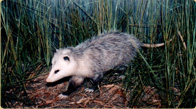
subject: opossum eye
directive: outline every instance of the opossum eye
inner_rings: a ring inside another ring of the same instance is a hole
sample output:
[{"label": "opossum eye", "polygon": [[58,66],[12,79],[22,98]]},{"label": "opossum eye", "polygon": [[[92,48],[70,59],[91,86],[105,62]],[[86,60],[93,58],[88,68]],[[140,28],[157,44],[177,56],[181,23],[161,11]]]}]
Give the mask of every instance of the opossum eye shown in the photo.
[{"label": "opossum eye", "polygon": [[69,61],[69,57],[68,56],[64,56],[66,57],[63,57],[65,61]]},{"label": "opossum eye", "polygon": [[56,75],[59,71],[60,70],[55,70],[54,74],[55,73]]}]

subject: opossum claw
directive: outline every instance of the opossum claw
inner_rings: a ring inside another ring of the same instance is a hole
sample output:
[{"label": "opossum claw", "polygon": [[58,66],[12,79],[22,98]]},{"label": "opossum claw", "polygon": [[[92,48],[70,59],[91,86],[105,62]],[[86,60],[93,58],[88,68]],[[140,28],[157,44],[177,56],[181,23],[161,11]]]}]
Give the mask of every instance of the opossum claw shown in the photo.
[{"label": "opossum claw", "polygon": [[60,94],[57,96],[61,99],[65,99],[68,98],[68,95]]},{"label": "opossum claw", "polygon": [[85,88],[85,92],[90,93],[94,92],[94,89]]}]

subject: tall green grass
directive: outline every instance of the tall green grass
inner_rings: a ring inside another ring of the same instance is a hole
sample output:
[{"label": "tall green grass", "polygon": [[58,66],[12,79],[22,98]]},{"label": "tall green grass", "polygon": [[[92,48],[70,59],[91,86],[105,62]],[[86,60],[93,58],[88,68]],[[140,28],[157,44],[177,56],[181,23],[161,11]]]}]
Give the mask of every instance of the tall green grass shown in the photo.
[{"label": "tall green grass", "polygon": [[[12,100],[25,100],[20,96],[15,95],[19,92],[24,91],[24,97],[26,88],[25,84],[28,80],[32,79],[30,75],[35,72],[36,67],[41,66],[36,72],[36,75],[40,74],[41,69],[46,67],[49,68],[51,59],[54,51],[58,48],[70,46],[74,46],[93,36],[104,32],[116,30],[136,35],[143,43],[159,43],[164,42],[166,46],[158,48],[143,48],[137,56],[126,73],[124,84],[127,89],[133,90],[130,100],[130,107],[139,105],[142,98],[143,88],[145,86],[155,87],[158,91],[162,100],[162,107],[194,107],[196,104],[195,94],[196,86],[195,82],[196,78],[195,64],[196,44],[195,34],[196,30],[196,3],[192,0],[109,0],[35,0],[5,0],[0,4],[2,5],[1,14],[1,57],[1,93],[2,103],[3,107],[12,107],[12,105],[6,105],[6,102],[10,102]],[[180,97],[178,101],[173,100],[176,95],[171,88],[176,88],[180,90]],[[5,92],[11,90],[15,91],[13,95],[9,95]],[[182,37],[186,45],[186,50],[185,48],[180,37]],[[170,43],[169,38],[174,38]]]}]

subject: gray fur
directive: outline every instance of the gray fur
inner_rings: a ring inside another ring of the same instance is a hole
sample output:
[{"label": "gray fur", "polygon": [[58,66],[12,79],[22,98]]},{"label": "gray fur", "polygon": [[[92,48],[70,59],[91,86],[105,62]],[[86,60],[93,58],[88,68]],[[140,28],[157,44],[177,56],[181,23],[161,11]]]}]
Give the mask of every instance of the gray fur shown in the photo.
[{"label": "gray fur", "polygon": [[82,61],[85,61],[91,65],[89,70],[91,70],[93,74],[99,73],[103,73],[118,66],[128,64],[135,56],[137,52],[137,49],[139,49],[141,45],[140,41],[133,36],[125,33],[114,32],[110,32],[110,33],[103,34],[99,36],[92,37],[92,38],[87,40],[84,42],[73,48],[66,48],[71,50],[70,54],[74,57],[75,60],[87,59]]}]

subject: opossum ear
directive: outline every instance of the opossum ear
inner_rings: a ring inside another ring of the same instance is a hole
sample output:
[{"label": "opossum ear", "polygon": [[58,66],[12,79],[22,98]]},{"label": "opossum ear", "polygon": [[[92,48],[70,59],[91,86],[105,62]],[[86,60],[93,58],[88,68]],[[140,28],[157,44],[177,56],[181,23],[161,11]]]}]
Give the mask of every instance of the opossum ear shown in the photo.
[{"label": "opossum ear", "polygon": [[63,57],[65,61],[70,61],[69,57],[67,56],[65,56]]}]

